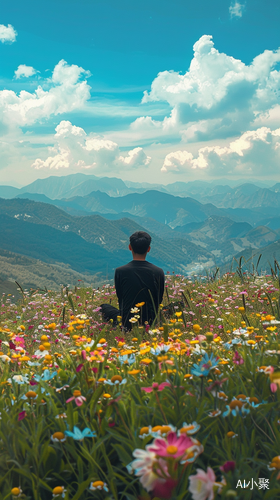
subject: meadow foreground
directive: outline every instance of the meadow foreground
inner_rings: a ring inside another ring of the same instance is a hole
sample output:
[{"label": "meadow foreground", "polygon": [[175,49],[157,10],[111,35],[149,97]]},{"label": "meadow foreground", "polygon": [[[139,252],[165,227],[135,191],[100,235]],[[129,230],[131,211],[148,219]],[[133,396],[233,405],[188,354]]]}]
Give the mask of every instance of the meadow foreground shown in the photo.
[{"label": "meadow foreground", "polygon": [[[0,485],[1,499],[49,500],[53,498],[69,500],[88,499],[136,500],[169,499],[175,500],[258,499],[280,498],[280,344],[279,283],[275,276],[240,276],[226,273],[219,281],[201,277],[195,281],[179,275],[167,275],[166,280],[167,290],[156,324],[139,327],[142,304],[136,304],[132,331],[127,333],[102,322],[99,305],[105,301],[117,305],[114,287],[107,285],[98,290],[78,288],[71,292],[65,287],[58,293],[47,291],[23,292],[21,301],[15,305],[11,296],[2,295],[0,316],[0,471]],[[175,301],[176,305],[166,310],[165,306]]]}]

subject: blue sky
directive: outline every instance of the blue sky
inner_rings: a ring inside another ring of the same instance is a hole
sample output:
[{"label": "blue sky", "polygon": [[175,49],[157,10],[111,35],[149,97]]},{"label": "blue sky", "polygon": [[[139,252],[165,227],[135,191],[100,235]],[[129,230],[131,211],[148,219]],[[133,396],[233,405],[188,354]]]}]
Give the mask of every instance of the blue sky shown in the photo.
[{"label": "blue sky", "polygon": [[217,1],[157,0],[126,1],[87,0],[49,1],[41,5],[34,1],[16,1],[2,5],[0,20],[0,54],[1,58],[0,81],[0,183],[26,184],[36,178],[80,172],[119,177],[125,179],[166,183],[181,180],[228,178],[278,178],[280,162],[280,18],[279,0]]}]

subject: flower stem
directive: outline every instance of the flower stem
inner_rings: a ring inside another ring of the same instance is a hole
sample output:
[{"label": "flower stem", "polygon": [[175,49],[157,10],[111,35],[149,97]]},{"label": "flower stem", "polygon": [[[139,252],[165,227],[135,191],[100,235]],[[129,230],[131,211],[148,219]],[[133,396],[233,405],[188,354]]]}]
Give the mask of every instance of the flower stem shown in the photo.
[{"label": "flower stem", "polygon": [[168,421],[167,420],[164,412],[159,399],[158,393],[156,391],[155,395],[156,393],[156,399],[159,407],[161,411],[163,417],[166,424],[168,425]]}]

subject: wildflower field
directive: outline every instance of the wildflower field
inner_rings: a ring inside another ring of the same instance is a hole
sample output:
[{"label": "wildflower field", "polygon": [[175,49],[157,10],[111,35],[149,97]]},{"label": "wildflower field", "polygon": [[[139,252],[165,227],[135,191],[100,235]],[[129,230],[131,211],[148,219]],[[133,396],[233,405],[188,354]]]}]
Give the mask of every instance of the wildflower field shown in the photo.
[{"label": "wildflower field", "polygon": [[114,287],[106,285],[99,289],[76,288],[71,291],[66,288],[57,293],[49,291],[22,292],[22,300],[15,305],[11,296],[3,295],[1,299],[0,324],[0,500],[23,498],[27,500],[78,499],[150,500],[169,499],[177,500],[248,499],[280,499],[280,341],[279,282],[276,275],[266,276],[227,274],[220,278],[189,278],[177,275],[166,275],[166,292],[155,324],[140,327],[141,304],[135,304],[132,332],[125,333],[122,328],[103,323],[99,305],[105,302],[117,305]]}]

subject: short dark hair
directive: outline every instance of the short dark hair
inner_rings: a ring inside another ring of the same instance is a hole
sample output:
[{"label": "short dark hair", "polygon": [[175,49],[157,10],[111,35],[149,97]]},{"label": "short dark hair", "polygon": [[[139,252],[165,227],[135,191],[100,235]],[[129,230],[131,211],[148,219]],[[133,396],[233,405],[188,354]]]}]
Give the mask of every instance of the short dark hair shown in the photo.
[{"label": "short dark hair", "polygon": [[130,236],[130,242],[133,252],[137,254],[146,254],[151,242],[151,237],[147,232],[141,231],[137,231]]}]

